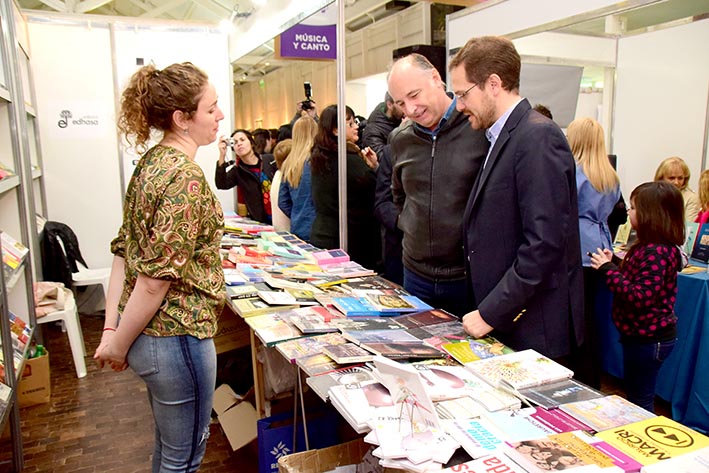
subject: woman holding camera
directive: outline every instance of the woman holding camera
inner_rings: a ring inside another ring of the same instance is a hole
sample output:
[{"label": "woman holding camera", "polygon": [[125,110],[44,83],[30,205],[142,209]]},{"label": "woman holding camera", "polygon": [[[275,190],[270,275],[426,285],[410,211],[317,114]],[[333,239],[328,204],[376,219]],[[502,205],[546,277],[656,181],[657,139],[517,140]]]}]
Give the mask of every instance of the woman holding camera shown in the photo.
[{"label": "woman holding camera", "polygon": [[[272,219],[271,214],[270,186],[277,167],[271,155],[265,155],[271,159],[263,159],[256,153],[254,140],[250,132],[241,128],[232,133],[232,138],[221,137],[219,145],[220,153],[215,172],[215,184],[218,189],[229,189],[237,185],[239,213],[266,224],[271,224]],[[236,161],[226,161],[227,146],[230,146],[236,155]]]}]

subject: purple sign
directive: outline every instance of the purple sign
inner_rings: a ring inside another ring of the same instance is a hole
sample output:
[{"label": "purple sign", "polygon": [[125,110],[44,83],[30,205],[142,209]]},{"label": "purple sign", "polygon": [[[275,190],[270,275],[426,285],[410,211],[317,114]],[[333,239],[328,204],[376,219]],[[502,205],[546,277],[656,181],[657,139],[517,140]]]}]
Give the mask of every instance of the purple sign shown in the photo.
[{"label": "purple sign", "polygon": [[300,24],[292,27],[280,35],[280,56],[284,58],[327,59],[336,59],[337,50],[336,45],[336,25],[308,25]]}]

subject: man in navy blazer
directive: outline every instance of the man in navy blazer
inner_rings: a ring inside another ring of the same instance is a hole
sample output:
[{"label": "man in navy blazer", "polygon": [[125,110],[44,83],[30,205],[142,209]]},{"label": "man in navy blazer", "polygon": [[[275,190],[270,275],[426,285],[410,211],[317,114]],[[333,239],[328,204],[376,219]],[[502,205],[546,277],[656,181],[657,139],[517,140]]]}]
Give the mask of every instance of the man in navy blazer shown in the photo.
[{"label": "man in navy blazer", "polygon": [[492,332],[499,340],[517,350],[532,348],[553,359],[568,361],[583,340],[583,291],[578,223],[577,192],[575,182],[575,163],[564,134],[554,122],[532,110],[528,101],[519,96],[520,57],[511,41],[500,37],[472,38],[451,60],[452,86],[457,98],[457,109],[466,114],[473,129],[484,129],[491,146],[467,203],[463,223],[468,275],[477,308],[464,316],[463,323],[467,332],[476,337]]}]

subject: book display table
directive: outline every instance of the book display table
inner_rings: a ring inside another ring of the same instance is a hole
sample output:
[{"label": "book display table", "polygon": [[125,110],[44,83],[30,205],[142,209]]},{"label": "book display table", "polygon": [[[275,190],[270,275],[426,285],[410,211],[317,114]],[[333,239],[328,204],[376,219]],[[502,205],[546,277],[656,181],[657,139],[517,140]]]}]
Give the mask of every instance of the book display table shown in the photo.
[{"label": "book display table", "polygon": [[[656,394],[671,403],[673,418],[683,424],[705,432],[709,432],[709,352],[709,275],[705,271],[693,274],[679,274],[677,299],[675,309],[678,319],[678,338],[676,346],[668,359],[664,363],[658,375]],[[601,297],[599,301],[608,308],[608,312],[599,314],[599,330],[602,346],[604,371],[619,378],[623,378],[623,357],[618,333],[610,318],[610,292],[605,298]]]}]

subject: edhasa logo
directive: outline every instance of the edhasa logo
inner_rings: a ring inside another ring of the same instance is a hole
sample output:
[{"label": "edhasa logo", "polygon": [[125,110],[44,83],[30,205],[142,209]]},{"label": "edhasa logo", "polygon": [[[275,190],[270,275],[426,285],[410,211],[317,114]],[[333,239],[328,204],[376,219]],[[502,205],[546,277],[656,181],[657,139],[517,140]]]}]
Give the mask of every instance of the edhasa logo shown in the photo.
[{"label": "edhasa logo", "polygon": [[57,124],[59,128],[67,128],[70,123],[77,126],[98,126],[99,124],[98,117],[94,116],[84,116],[77,119],[72,120],[73,115],[70,110],[63,110],[59,113],[60,119]]}]

